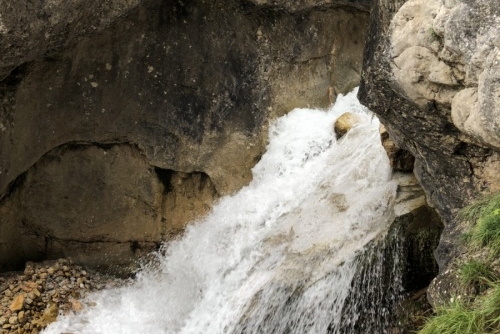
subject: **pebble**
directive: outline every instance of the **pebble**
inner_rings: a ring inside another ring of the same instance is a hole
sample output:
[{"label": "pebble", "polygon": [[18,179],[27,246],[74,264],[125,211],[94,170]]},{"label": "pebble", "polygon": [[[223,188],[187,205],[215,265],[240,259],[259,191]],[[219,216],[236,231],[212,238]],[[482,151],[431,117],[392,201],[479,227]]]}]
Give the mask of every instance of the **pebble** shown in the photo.
[{"label": "pebble", "polygon": [[22,294],[20,294],[16,296],[9,307],[9,309],[13,312],[21,310],[23,307],[25,296]]},{"label": "pebble", "polygon": [[37,334],[51,322],[55,321],[59,313],[66,314],[72,312],[79,312],[86,307],[92,307],[93,302],[82,303],[79,299],[83,298],[90,292],[109,286],[120,286],[125,284],[129,281],[98,274],[90,274],[68,259],[60,259],[56,261],[49,261],[38,263],[28,262],[23,272],[19,273],[6,273],[0,274],[0,334]]}]

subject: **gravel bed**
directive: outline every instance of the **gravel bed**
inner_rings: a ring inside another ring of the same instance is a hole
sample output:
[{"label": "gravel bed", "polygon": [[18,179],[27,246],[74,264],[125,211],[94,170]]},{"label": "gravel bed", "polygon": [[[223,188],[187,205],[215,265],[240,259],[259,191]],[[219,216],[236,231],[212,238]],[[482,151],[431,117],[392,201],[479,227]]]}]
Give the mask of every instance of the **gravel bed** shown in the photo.
[{"label": "gravel bed", "polygon": [[38,333],[50,323],[54,321],[59,314],[66,314],[70,312],[79,312],[84,306],[81,300],[90,292],[123,285],[129,281],[96,273],[91,273],[74,264],[70,259],[60,259],[53,261],[47,261],[39,263],[27,262],[24,272],[13,272],[0,274],[0,334],[15,333],[28,333],[33,334]]}]

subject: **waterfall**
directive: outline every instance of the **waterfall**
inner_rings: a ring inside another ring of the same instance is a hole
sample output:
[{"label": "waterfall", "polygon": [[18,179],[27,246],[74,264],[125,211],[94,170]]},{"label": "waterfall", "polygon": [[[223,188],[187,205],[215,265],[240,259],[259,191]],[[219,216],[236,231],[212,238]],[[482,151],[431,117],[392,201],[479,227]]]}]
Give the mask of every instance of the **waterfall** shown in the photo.
[{"label": "waterfall", "polygon": [[[44,333],[132,334],[145,333],[225,334],[230,333],[286,333],[290,334],[319,333],[384,333],[387,329],[391,304],[399,291],[398,276],[392,268],[397,266],[397,252],[390,252],[398,243],[387,239],[388,231],[394,216],[392,209],[396,193],[387,157],[380,143],[377,119],[356,100],[356,90],[344,96],[340,95],[335,105],[328,110],[296,109],[270,124],[268,147],[260,162],[253,168],[253,181],[234,195],[222,198],[207,217],[190,225],[181,239],[172,241],[156,254],[156,259],[142,269],[132,285],[103,291],[88,296],[90,306],[79,313],[60,317]],[[336,141],[333,125],[336,118],[346,111],[358,114],[363,121],[340,139]]]}]

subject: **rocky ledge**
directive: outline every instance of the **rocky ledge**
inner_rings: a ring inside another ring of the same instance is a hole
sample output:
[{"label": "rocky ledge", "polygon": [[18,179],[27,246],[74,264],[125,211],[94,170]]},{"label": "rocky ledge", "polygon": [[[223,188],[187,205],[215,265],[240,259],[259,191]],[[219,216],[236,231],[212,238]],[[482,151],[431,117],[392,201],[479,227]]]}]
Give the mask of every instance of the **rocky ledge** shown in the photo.
[{"label": "rocky ledge", "polygon": [[0,334],[15,333],[38,333],[49,324],[55,320],[59,314],[67,314],[71,312],[79,312],[85,306],[80,300],[90,292],[125,284],[126,280],[119,279],[99,274],[92,274],[76,265],[69,259],[60,259],[56,261],[47,261],[39,263],[27,262],[24,272],[3,274],[0,278]]}]

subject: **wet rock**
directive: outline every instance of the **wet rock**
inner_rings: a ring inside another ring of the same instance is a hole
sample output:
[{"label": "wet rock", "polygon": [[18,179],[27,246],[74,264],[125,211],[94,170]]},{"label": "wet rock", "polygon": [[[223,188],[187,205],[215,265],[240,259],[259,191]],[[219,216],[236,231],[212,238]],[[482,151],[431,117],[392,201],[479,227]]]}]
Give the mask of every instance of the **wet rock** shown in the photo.
[{"label": "wet rock", "polygon": [[71,307],[73,311],[78,312],[82,310],[83,309],[83,305],[80,301],[76,300],[72,300],[71,303]]},{"label": "wet rock", "polygon": [[443,226],[442,220],[435,211],[435,210],[428,205],[425,198],[424,191],[413,174],[403,173],[395,173],[393,177],[398,183],[398,187],[396,203],[394,210],[396,215],[394,226],[399,229],[399,234],[403,242],[403,252],[400,265],[404,268],[402,280],[403,287],[407,293],[412,293],[420,290],[426,288],[438,273],[438,265],[434,257],[434,250],[438,245]]},{"label": "wet rock", "polygon": [[349,112],[347,112],[338,117],[334,124],[334,130],[336,134],[337,139],[339,139],[343,136],[352,128],[358,124],[361,123],[362,120],[360,116]]},{"label": "wet rock", "polygon": [[48,305],[48,306],[44,311],[41,318],[38,322],[38,323],[41,327],[45,327],[56,320],[59,312],[59,308],[57,304],[53,303]]}]

